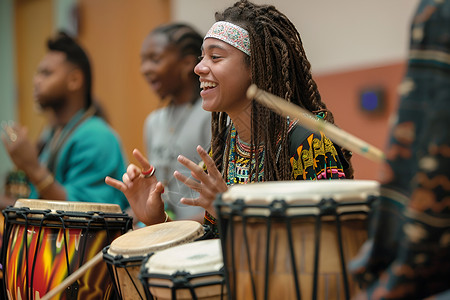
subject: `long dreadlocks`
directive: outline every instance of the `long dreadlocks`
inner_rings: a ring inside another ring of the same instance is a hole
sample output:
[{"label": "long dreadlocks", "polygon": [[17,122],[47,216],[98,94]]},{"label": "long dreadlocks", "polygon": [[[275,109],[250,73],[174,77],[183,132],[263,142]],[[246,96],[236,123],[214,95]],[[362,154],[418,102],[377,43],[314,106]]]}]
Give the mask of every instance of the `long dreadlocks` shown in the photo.
[{"label": "long dreadlocks", "polygon": [[[267,91],[312,112],[325,111],[325,120],[334,123],[333,115],[322,101],[316,84],[312,77],[310,64],[304,50],[300,35],[292,22],[272,5],[257,5],[245,0],[241,0],[221,13],[215,15],[216,21],[227,21],[246,29],[249,33],[251,56],[245,58],[251,69],[252,82]],[[265,147],[264,180],[268,181],[292,179],[289,158],[288,125],[287,120],[253,100],[252,102],[251,146],[253,151],[254,146],[264,143]],[[212,116],[212,157],[219,169],[227,169],[228,160],[222,160],[225,151],[229,148],[230,140],[230,133],[226,134],[228,118],[226,112],[214,112]],[[255,164],[251,167],[249,178],[258,178],[261,157],[252,151],[250,161],[255,160]],[[346,178],[353,178],[353,170],[351,166],[349,152],[343,151],[351,167],[345,170]]]}]

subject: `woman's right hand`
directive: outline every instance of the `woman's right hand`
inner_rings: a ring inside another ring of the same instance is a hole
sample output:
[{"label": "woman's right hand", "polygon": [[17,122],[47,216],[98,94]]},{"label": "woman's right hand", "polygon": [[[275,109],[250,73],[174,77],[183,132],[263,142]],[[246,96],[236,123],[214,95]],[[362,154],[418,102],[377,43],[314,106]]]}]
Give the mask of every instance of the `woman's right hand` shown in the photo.
[{"label": "woman's right hand", "polygon": [[109,185],[123,192],[128,200],[133,211],[137,218],[146,225],[150,225],[164,222],[166,220],[166,216],[164,212],[164,204],[161,195],[164,191],[164,187],[162,183],[157,181],[156,175],[145,177],[143,172],[152,168],[147,159],[143,156],[139,150],[134,149],[133,154],[141,166],[141,168],[131,163],[127,168],[127,172],[123,174],[122,181],[117,180],[108,176],[105,178],[105,182]]}]

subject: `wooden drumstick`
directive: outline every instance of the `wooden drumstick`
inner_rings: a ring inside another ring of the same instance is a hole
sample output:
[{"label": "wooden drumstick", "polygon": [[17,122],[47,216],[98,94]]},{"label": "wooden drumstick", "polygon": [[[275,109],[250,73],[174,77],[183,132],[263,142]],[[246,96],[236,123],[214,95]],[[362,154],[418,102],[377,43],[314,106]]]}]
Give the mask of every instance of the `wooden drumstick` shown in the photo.
[{"label": "wooden drumstick", "polygon": [[103,254],[101,250],[98,254],[88,261],[83,265],[64,280],[61,283],[51,290],[40,299],[43,300],[48,300],[55,296],[59,293],[61,292],[78,279],[90,268],[97,264],[98,263],[103,259]]},{"label": "wooden drumstick", "polygon": [[377,162],[384,162],[385,156],[382,151],[345,131],[328,122],[318,118],[310,112],[292,103],[288,102],[284,99],[262,90],[253,84],[247,89],[247,97],[250,99],[255,99],[262,104],[279,114],[286,117],[297,118],[301,125],[313,131],[322,131],[332,140],[341,146],[349,150],[359,154],[367,158]]}]

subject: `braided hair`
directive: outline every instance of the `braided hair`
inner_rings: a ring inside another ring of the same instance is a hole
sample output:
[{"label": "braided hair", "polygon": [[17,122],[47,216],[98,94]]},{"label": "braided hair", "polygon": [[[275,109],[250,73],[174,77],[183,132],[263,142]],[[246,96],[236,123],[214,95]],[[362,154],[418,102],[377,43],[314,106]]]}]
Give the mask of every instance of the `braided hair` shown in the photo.
[{"label": "braided hair", "polygon": [[[193,56],[197,59],[201,54],[201,49],[203,41],[203,36],[199,33],[192,27],[186,24],[182,23],[171,23],[161,25],[152,30],[150,34],[159,34],[164,35],[167,39],[168,44],[167,45],[177,51],[181,58],[188,56]],[[198,83],[198,76],[192,71],[192,80]],[[200,84],[195,85],[197,88],[196,95],[200,95]],[[195,100],[199,99],[197,96]]]},{"label": "braided hair", "polygon": [[[300,35],[292,22],[272,5],[258,5],[245,0],[241,0],[222,12],[215,15],[216,21],[227,21],[248,30],[252,55],[246,57],[251,73],[252,82],[267,91],[312,112],[326,111],[325,120],[334,123],[333,115],[322,101],[316,84],[312,77],[310,64],[305,53]],[[264,166],[264,181],[291,180],[291,168],[289,158],[288,123],[286,119],[255,101],[252,101],[251,146],[259,145],[264,142],[266,154]],[[227,132],[228,120],[225,112],[213,112],[212,117],[212,157],[219,169],[227,169],[228,160],[223,160],[224,150],[229,148],[230,136]],[[255,162],[250,171],[249,178],[258,178],[260,162],[260,155],[255,155],[253,150],[251,160],[255,158]],[[346,178],[353,178],[351,167]]]}]

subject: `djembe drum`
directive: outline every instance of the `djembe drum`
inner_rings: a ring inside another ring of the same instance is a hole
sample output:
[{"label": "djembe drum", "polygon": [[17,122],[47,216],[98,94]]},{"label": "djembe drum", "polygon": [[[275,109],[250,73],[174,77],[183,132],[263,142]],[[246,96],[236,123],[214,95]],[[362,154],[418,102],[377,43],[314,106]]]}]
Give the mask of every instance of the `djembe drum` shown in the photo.
[{"label": "djembe drum", "polygon": [[[3,299],[38,299],[60,284],[67,277],[89,260],[115,239],[132,228],[132,218],[123,212],[118,205],[80,202],[18,199],[13,207],[8,207],[2,211],[5,218],[5,227],[1,259],[4,269],[4,282],[6,294]],[[108,273],[106,263],[101,263],[86,272],[83,276],[54,299],[109,299],[114,296],[113,284]]]},{"label": "djembe drum", "polygon": [[227,277],[228,292],[231,299],[349,299],[358,287],[347,277],[346,264],[357,252],[367,238],[366,222],[371,202],[379,193],[379,183],[368,180],[352,180],[322,181],[289,181],[256,183],[232,186],[216,200],[216,207],[220,224],[219,231],[222,242],[224,263]]},{"label": "djembe drum", "polygon": [[168,300],[186,300],[190,299],[199,300],[218,300],[225,299],[226,295],[226,291],[221,246],[219,239],[208,239],[210,240],[197,241],[187,244],[181,245],[163,250],[147,257],[142,266],[140,274],[140,278],[146,291],[147,299]]},{"label": "djembe drum", "polygon": [[130,232],[119,237],[103,250],[103,259],[107,262],[110,275],[114,280],[115,287],[120,299],[145,299],[145,293],[142,285],[138,278],[143,260],[149,255],[161,250],[176,246],[182,244],[192,242],[207,235],[208,230],[198,222],[186,220],[184,221],[175,221],[153,225],[138,229]]}]

